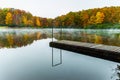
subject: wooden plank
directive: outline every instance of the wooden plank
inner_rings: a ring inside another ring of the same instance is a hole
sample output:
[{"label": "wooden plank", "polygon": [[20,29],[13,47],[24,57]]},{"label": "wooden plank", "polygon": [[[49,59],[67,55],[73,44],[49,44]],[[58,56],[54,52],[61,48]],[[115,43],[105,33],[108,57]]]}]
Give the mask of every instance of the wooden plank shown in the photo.
[{"label": "wooden plank", "polygon": [[50,42],[50,46],[52,47],[61,49],[70,51],[79,53],[80,54],[88,55],[91,56],[104,59],[116,62],[119,62],[120,64],[120,47],[115,46],[111,46],[99,44],[88,43],[80,42],[73,41],[61,40],[62,41],[58,41]]}]

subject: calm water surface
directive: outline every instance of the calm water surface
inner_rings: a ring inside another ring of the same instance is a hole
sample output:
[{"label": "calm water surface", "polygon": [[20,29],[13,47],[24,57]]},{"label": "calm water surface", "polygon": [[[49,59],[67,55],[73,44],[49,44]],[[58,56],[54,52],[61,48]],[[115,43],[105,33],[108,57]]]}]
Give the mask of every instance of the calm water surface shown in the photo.
[{"label": "calm water surface", "polygon": [[[9,48],[4,47],[0,49],[0,80],[114,80],[118,79],[116,71],[117,65],[120,65],[119,63],[117,63],[105,60],[87,56],[79,54],[76,54],[72,52],[62,50],[62,54],[63,61],[61,65],[54,67],[52,67],[52,49],[53,48],[49,47],[49,43],[51,40],[51,38],[46,38],[48,39],[41,39],[34,41],[30,44],[25,46],[16,47],[16,48],[9,47]],[[60,50],[54,48],[54,63],[58,63],[59,61],[59,56]],[[30,31],[27,32],[30,33]],[[54,40],[56,40],[55,38]]]}]

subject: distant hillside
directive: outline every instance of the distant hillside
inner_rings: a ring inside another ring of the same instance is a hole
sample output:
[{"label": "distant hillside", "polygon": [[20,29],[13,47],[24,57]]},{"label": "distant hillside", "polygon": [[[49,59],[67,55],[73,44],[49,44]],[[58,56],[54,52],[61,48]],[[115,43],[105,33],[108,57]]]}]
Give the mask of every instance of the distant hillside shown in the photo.
[{"label": "distant hillside", "polygon": [[82,28],[120,28],[120,7],[118,6],[116,7],[111,7],[97,8],[85,10],[80,11],[76,12],[69,12],[68,14],[59,16],[54,19],[42,18],[43,17],[34,16],[29,12],[25,12],[27,11],[12,8],[8,8],[0,9],[0,25],[2,26],[21,27],[28,27],[26,26],[33,27],[53,27],[51,26],[58,27],[65,27]]}]

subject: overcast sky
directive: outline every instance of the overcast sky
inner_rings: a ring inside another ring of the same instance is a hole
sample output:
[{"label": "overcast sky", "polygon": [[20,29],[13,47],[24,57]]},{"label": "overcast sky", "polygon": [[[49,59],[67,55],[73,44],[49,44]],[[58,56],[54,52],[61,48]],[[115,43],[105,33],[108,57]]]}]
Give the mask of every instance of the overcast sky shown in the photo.
[{"label": "overcast sky", "polygon": [[57,16],[65,14],[71,11],[79,11],[84,9],[95,8],[109,6],[120,6],[120,0],[0,0],[0,8],[14,8],[21,9],[27,11],[28,11],[34,15],[44,17],[53,18]]}]

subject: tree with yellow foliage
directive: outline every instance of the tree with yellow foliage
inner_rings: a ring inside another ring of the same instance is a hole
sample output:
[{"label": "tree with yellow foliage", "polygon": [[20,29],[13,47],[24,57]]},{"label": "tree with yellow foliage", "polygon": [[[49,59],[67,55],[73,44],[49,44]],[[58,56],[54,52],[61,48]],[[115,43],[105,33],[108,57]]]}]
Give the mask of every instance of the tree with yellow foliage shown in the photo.
[{"label": "tree with yellow foliage", "polygon": [[13,20],[12,15],[12,13],[8,12],[6,16],[5,22],[7,25],[11,25]]},{"label": "tree with yellow foliage", "polygon": [[96,24],[102,23],[104,20],[105,15],[104,14],[103,12],[97,12],[96,15]]},{"label": "tree with yellow foliage", "polygon": [[36,17],[36,24],[37,26],[41,26],[41,23],[39,17]]},{"label": "tree with yellow foliage", "polygon": [[95,24],[96,16],[92,15],[89,20],[88,23],[88,24],[93,25],[91,24]]},{"label": "tree with yellow foliage", "polygon": [[28,20],[27,23],[28,26],[33,26],[33,21],[32,20]]},{"label": "tree with yellow foliage", "polygon": [[22,16],[22,21],[24,25],[27,25],[27,17],[26,16]]}]

